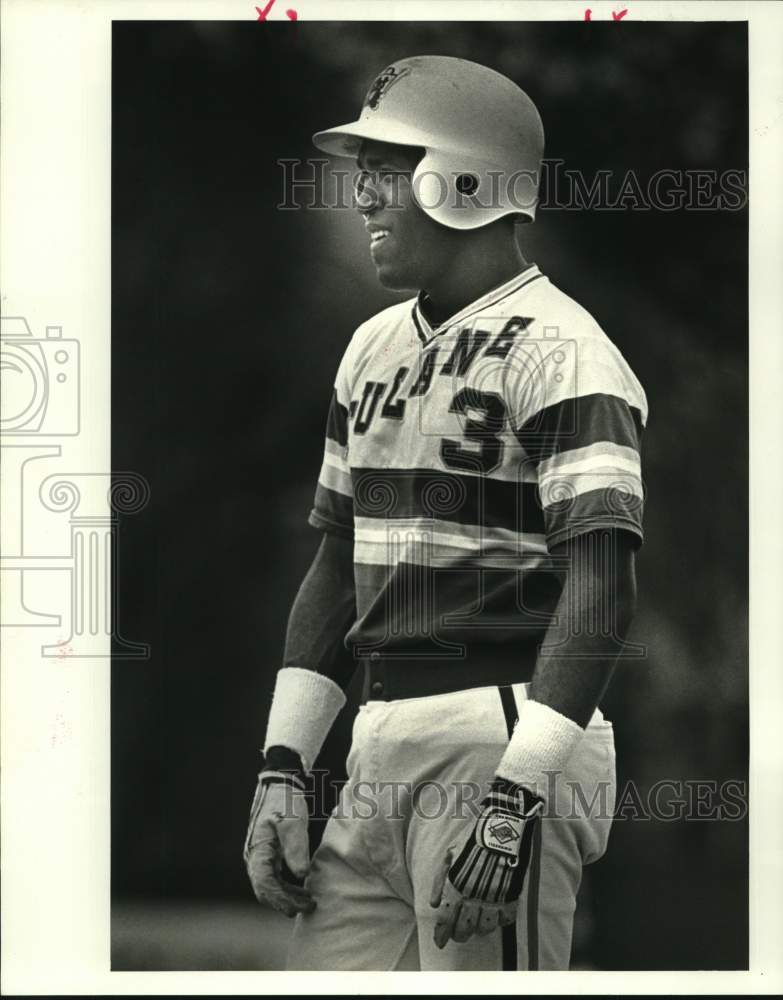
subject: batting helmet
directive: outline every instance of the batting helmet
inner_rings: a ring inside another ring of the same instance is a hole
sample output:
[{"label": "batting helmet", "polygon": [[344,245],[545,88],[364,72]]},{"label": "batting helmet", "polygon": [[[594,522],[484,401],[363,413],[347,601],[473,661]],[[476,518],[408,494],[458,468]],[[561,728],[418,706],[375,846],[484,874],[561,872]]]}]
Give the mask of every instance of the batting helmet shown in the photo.
[{"label": "batting helmet", "polygon": [[441,56],[420,56],[397,61],[378,75],[366,95],[359,120],[314,134],[313,143],[328,154],[357,157],[363,139],[423,148],[425,152],[412,177],[414,197],[425,212],[438,223],[460,230],[476,229],[506,215],[518,213],[534,220],[544,142],[543,125],[534,103],[515,83],[492,69],[466,60]]}]

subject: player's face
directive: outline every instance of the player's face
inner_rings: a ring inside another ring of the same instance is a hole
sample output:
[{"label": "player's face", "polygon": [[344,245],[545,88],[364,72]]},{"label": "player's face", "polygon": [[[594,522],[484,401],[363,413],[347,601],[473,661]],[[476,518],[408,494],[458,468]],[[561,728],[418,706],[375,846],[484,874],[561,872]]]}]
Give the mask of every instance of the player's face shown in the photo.
[{"label": "player's face", "polygon": [[418,205],[413,196],[412,175],[424,152],[420,149],[370,141],[364,141],[357,162],[362,173],[357,184],[358,205],[370,238],[370,252],[382,285],[394,289],[414,289],[427,288],[447,266],[451,255],[451,244],[454,234],[428,217]]}]

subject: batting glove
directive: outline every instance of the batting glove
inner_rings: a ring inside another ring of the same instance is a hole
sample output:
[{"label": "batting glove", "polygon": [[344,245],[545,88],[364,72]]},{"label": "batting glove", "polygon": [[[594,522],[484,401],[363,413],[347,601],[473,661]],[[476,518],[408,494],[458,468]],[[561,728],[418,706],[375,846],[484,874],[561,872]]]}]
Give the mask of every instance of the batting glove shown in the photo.
[{"label": "batting glove", "polygon": [[474,933],[484,935],[514,922],[530,859],[533,833],[543,808],[543,800],[525,788],[497,778],[491,785],[490,793],[481,803],[481,812],[475,825],[457,856],[455,845],[449,849],[444,863],[434,880],[430,903],[438,910],[434,934],[435,943],[441,950],[452,937],[455,942],[466,942]]},{"label": "batting glove", "polygon": [[252,806],[243,855],[252,887],[259,902],[267,904],[291,917],[300,912],[312,912],[316,904],[306,889],[295,884],[292,878],[304,879],[309,867],[308,812],[303,784],[289,773],[263,770],[260,775]]}]

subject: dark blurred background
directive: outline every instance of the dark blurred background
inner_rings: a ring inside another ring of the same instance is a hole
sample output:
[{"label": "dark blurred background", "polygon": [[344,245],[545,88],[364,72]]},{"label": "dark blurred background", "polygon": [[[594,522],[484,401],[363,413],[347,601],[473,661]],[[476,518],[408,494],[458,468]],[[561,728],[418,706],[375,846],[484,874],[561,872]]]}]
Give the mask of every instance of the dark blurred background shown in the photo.
[{"label": "dark blurred background", "polygon": [[[142,473],[152,486],[148,508],[122,522],[119,622],[125,637],[152,644],[149,662],[115,661],[112,676],[112,865],[114,969],[281,968],[289,925],[255,905],[240,855],[288,609],[321,536],[305,524],[320,464],[326,409],[341,352],[356,325],[396,298],[377,285],[360,223],[350,211],[282,211],[282,158],[309,158],[313,131],[354,119],[369,83],[386,64],[411,54],[447,54],[483,62],[514,78],[536,100],[545,123],[548,155],[592,176],[595,172],[747,168],[747,37],[744,23],[619,23],[115,23],[113,41],[112,468]],[[569,212],[551,209],[522,232],[524,254],[595,315],[647,389],[651,415],[645,441],[646,543],[638,558],[640,604],[632,638],[649,646],[646,661],[621,665],[603,707],[616,728],[619,785],[633,780],[643,796],[656,781],[747,779],[747,211]],[[574,945],[574,966],[608,970],[747,967],[747,823],[626,820],[615,824],[607,856],[585,872]],[[355,697],[327,743],[320,762],[341,777]]]}]

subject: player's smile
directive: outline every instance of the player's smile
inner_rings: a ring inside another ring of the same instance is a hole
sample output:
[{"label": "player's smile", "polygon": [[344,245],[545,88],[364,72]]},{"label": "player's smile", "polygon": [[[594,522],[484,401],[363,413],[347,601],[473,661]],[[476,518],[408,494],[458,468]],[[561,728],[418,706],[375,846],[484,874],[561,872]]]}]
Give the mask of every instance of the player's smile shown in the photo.
[{"label": "player's smile", "polygon": [[390,228],[380,225],[367,222],[366,227],[369,234],[371,251],[374,253],[378,246],[390,236],[391,232]]},{"label": "player's smile", "polygon": [[[389,225],[383,220],[365,216],[365,227],[369,237],[370,255],[382,283],[396,286],[399,282],[405,285],[413,283],[413,278],[407,278],[401,274],[405,269],[408,241],[406,235],[405,218],[398,219],[395,226]],[[395,215],[400,216],[401,212],[397,211]],[[378,214],[385,215],[388,213],[384,212]]]}]

